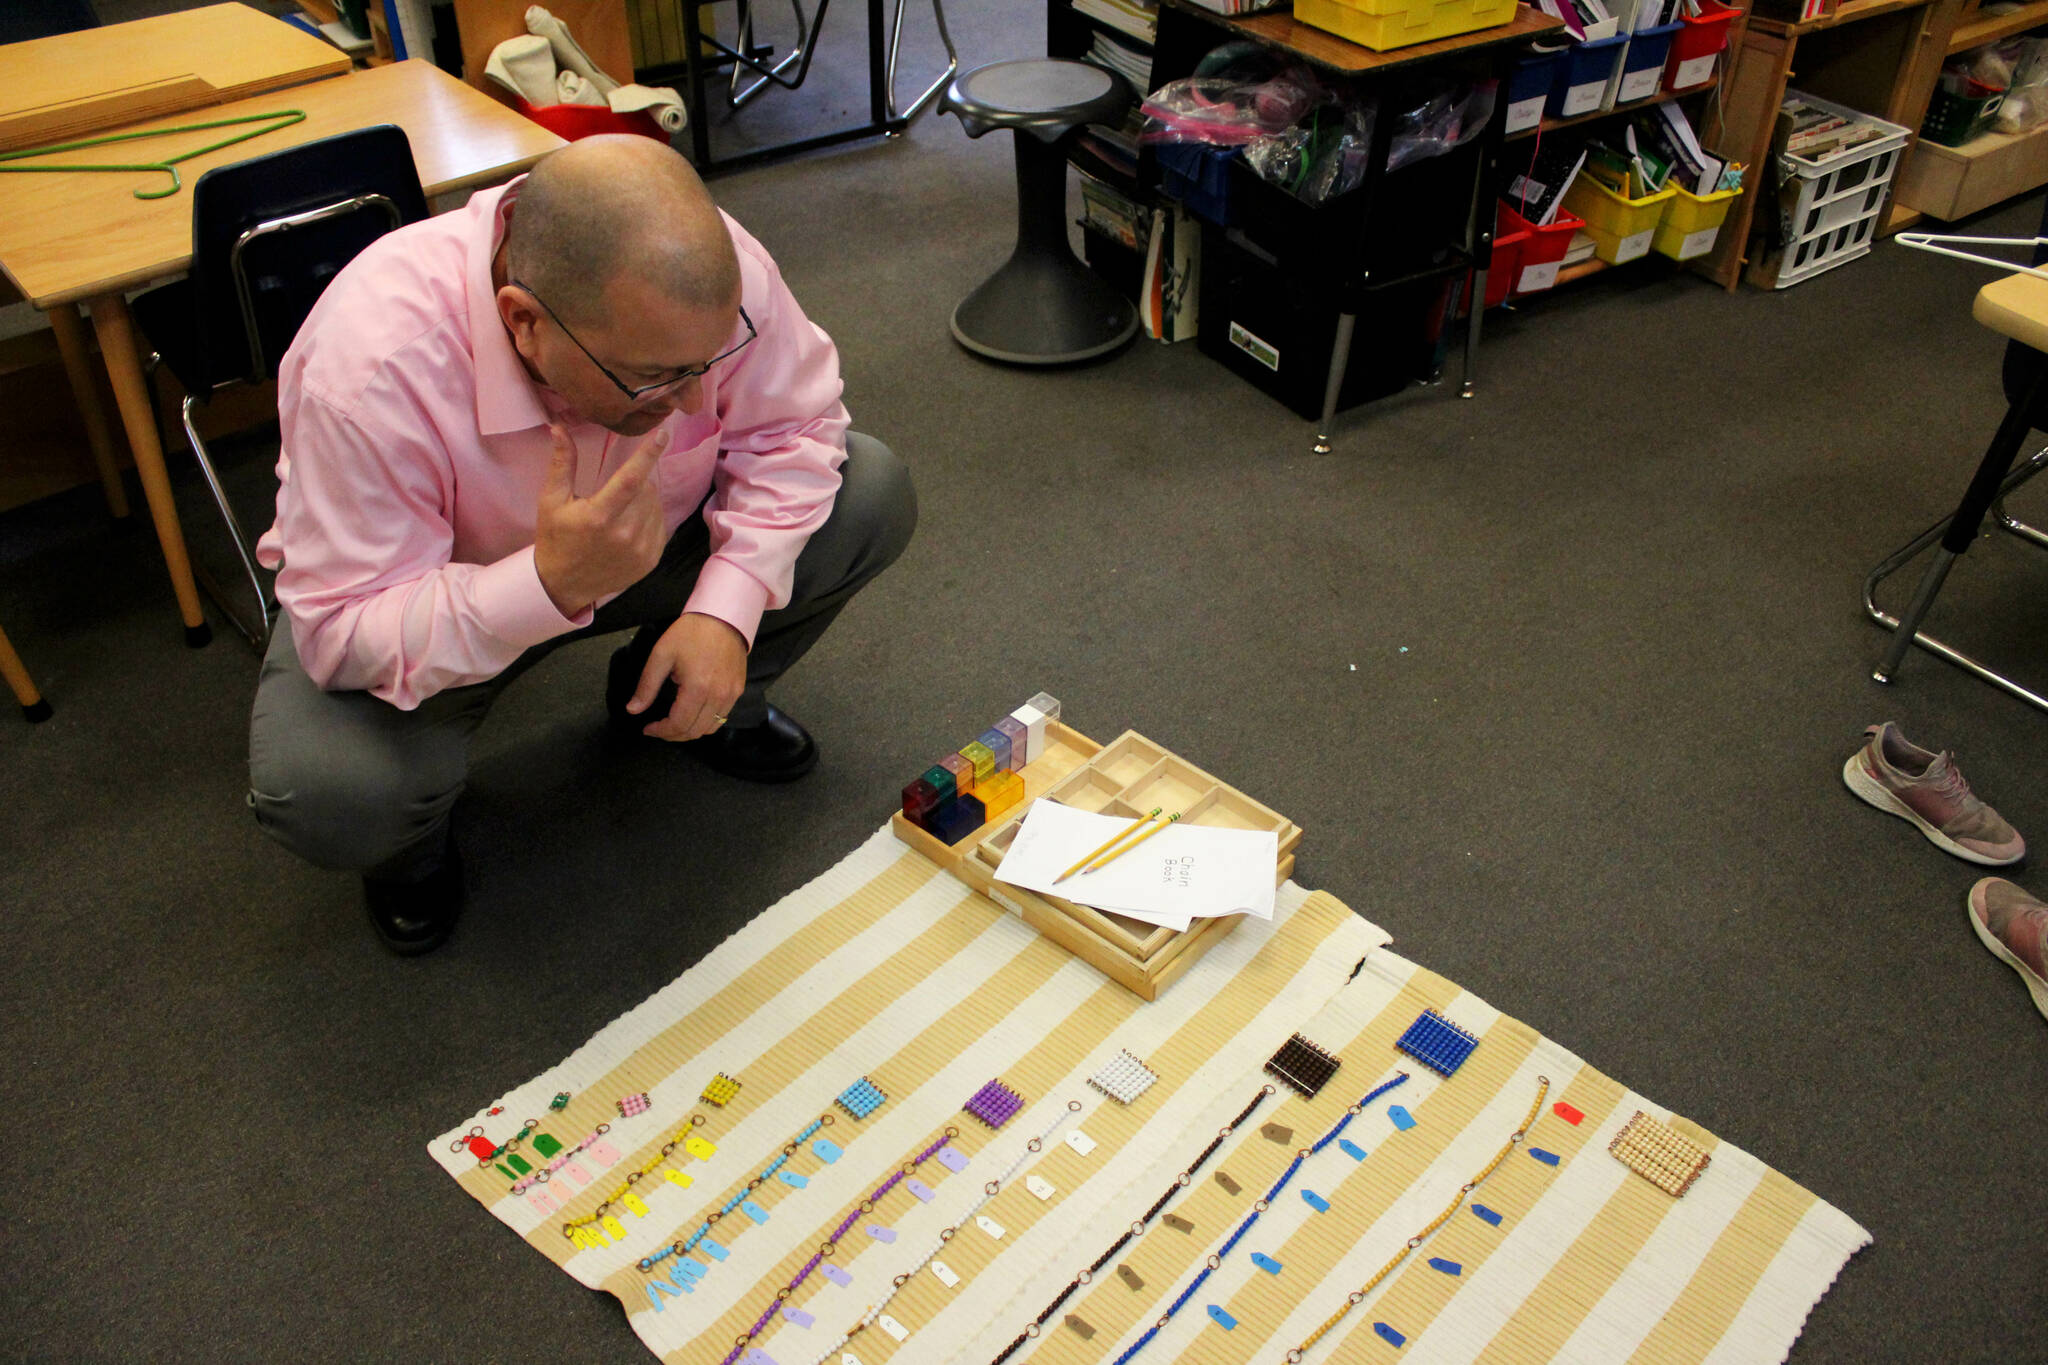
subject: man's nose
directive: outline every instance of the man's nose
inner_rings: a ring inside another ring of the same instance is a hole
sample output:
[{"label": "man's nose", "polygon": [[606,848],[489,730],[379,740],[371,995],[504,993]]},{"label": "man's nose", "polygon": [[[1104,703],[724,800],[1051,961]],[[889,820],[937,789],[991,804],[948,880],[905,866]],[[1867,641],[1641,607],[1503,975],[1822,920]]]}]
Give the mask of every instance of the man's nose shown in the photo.
[{"label": "man's nose", "polygon": [[693,415],[702,407],[703,397],[701,378],[694,376],[660,398],[656,406],[657,410]]}]

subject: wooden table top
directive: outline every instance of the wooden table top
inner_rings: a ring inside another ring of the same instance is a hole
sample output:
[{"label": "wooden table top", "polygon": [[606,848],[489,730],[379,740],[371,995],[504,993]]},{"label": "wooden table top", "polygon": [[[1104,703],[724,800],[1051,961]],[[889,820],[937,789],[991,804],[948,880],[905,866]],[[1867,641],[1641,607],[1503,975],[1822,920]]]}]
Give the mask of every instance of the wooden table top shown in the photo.
[{"label": "wooden table top", "polygon": [[2032,274],[2012,274],[1981,287],[1973,306],[1973,318],[1988,328],[2039,351],[2048,352],[2048,279]]},{"label": "wooden table top", "polygon": [[153,116],[222,103],[350,71],[349,57],[333,46],[289,24],[239,3],[224,4],[0,46],[0,148],[42,145]]},{"label": "wooden table top", "polygon": [[1167,5],[1202,18],[1269,47],[1284,50],[1328,70],[1346,74],[1362,74],[1432,59],[1443,55],[1541,36],[1564,28],[1563,22],[1524,4],[1518,6],[1513,20],[1506,24],[1387,51],[1376,51],[1295,19],[1290,8],[1228,18],[1186,0],[1162,0]]},{"label": "wooden table top", "polygon": [[[123,290],[181,274],[190,266],[192,188],[205,169],[382,122],[397,124],[407,133],[423,186],[429,196],[497,182],[528,167],[546,153],[565,144],[562,139],[423,60],[409,60],[207,110],[205,119],[299,109],[308,115],[304,121],[179,165],[184,189],[162,200],[137,200],[132,191],[164,184],[161,172],[0,174],[0,269],[39,309]],[[206,145],[234,130],[209,130],[71,153],[63,161],[132,162]],[[147,121],[137,127],[179,126],[196,120],[189,114]]]}]

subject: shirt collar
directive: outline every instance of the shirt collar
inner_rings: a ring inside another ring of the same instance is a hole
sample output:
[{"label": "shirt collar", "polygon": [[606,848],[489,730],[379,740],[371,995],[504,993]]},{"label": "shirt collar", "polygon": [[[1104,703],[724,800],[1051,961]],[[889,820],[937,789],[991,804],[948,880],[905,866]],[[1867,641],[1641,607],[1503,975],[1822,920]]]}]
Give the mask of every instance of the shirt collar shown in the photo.
[{"label": "shirt collar", "polygon": [[500,188],[477,192],[469,206],[473,215],[467,265],[471,349],[474,363],[476,416],[479,433],[487,437],[545,426],[549,419],[541,391],[527,372],[499,315],[491,267],[524,176]]}]

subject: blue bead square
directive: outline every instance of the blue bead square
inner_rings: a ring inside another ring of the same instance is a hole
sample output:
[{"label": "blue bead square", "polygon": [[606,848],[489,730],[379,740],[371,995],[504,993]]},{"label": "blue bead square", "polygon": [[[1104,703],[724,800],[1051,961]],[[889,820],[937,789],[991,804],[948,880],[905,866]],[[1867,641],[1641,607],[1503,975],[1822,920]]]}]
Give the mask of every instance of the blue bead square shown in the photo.
[{"label": "blue bead square", "polygon": [[855,1119],[863,1119],[882,1105],[886,1097],[865,1076],[840,1094],[835,1102]]},{"label": "blue bead square", "polygon": [[1396,1047],[1445,1077],[1451,1076],[1477,1046],[1477,1039],[1432,1009],[1426,1009],[1397,1041]]}]

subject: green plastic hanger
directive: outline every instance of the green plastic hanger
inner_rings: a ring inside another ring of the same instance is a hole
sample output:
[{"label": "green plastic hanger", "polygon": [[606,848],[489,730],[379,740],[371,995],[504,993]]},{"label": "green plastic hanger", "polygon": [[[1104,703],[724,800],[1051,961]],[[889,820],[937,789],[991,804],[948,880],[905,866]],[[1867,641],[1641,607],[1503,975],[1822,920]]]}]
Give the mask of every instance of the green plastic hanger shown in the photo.
[{"label": "green plastic hanger", "polygon": [[[294,109],[135,132],[110,134],[87,139],[4,153],[0,153],[0,172],[113,172],[162,171],[170,176],[170,186],[154,190],[138,189],[133,192],[137,199],[152,200],[174,195],[182,186],[176,164],[302,122],[307,116],[303,111]],[[268,124],[160,161],[116,164],[22,165],[6,163],[128,141],[254,123]]]}]

